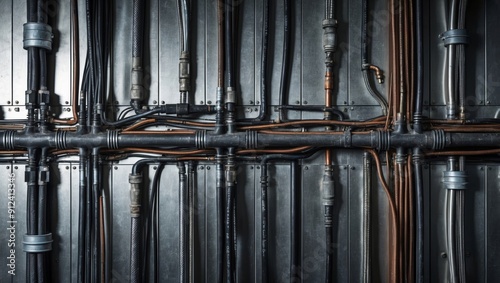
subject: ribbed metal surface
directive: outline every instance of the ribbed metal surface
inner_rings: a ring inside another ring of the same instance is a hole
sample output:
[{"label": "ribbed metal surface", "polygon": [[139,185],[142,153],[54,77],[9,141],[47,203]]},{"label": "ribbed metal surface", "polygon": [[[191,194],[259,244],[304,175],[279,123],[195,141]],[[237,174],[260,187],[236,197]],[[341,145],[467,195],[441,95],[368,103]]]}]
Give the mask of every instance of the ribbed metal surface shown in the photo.
[{"label": "ribbed metal surface", "polygon": [[[465,250],[468,282],[496,282],[500,276],[500,235],[498,206],[500,169],[497,164],[481,164],[477,162],[467,165],[470,188],[466,192]],[[334,270],[335,282],[359,282],[362,272],[363,179],[362,152],[353,150],[334,150],[336,189],[334,217]],[[499,38],[496,33],[499,23],[500,4],[495,1],[469,1],[467,25],[472,38],[467,49],[467,101],[471,117],[500,117]],[[176,0],[150,0],[147,6],[145,58],[146,86],[149,105],[177,102],[179,45]],[[54,238],[53,251],[50,255],[51,269],[51,282],[76,282],[78,203],[78,161],[67,159],[52,165],[49,195],[49,226]],[[365,119],[380,115],[381,111],[365,88],[361,72],[361,0],[338,2],[339,51],[336,58],[334,103],[352,119]],[[293,61],[289,102],[294,105],[323,105],[324,56],[321,44],[324,1],[293,1],[294,35]],[[0,169],[0,282],[25,282],[25,257],[20,240],[26,231],[26,186],[24,182],[24,165],[1,161]],[[24,99],[26,68],[26,51],[22,49],[22,26],[25,21],[25,1],[0,0],[0,117],[5,118],[25,118]],[[260,169],[258,164],[243,164],[238,167],[238,189],[237,193],[238,223],[237,274],[238,282],[261,282]],[[302,186],[301,196],[302,250],[301,282],[322,282],[324,278],[325,245],[320,185],[323,168],[321,154],[301,162]],[[194,253],[194,282],[216,282],[217,259],[217,222],[216,211],[215,164],[203,163],[196,166]],[[193,67],[191,103],[215,105],[217,62],[216,1],[192,1],[192,26],[191,57],[195,59]],[[272,282],[289,282],[291,233],[290,212],[290,163],[269,164],[269,258]],[[129,280],[130,234],[128,175],[134,160],[129,159],[118,163],[105,164],[103,185],[110,198],[111,260],[111,282],[125,282]],[[444,210],[445,192],[441,179],[446,164],[428,159],[424,166],[425,202],[425,282],[446,282],[447,261],[443,254],[446,250]],[[258,116],[262,6],[261,0],[240,1],[242,15],[238,57],[239,103],[247,117]],[[160,233],[159,255],[161,282],[179,282],[179,207],[178,172],[175,165],[167,165],[162,174],[159,197]],[[52,108],[63,117],[71,117],[70,72],[71,68],[70,21],[69,1],[51,1],[49,19],[55,34],[53,51],[49,58],[53,74],[49,79],[49,88],[54,90],[52,98],[59,106]],[[441,80],[444,61],[444,49],[437,35],[445,30],[444,1],[425,1],[426,86],[424,114],[436,118],[445,118],[445,111]],[[132,50],[132,1],[115,1],[114,25],[113,76],[109,109],[128,107]],[[373,171],[371,200],[372,274],[375,282],[387,282],[388,232],[388,217],[387,200]],[[387,70],[388,12],[386,1],[371,1],[374,37],[370,52],[373,63]],[[282,0],[273,7],[271,29],[274,33],[272,59],[271,105],[277,105],[282,53],[283,21]],[[15,175],[16,199],[16,276],[10,276],[5,269],[8,263],[7,196],[8,176],[11,172]],[[85,59],[84,1],[79,1],[81,60]],[[291,112],[288,118],[322,118],[322,114]],[[146,175],[151,181],[155,170],[153,165],[147,167]],[[385,84],[376,86],[385,95]],[[277,115],[273,108],[272,119]]]}]

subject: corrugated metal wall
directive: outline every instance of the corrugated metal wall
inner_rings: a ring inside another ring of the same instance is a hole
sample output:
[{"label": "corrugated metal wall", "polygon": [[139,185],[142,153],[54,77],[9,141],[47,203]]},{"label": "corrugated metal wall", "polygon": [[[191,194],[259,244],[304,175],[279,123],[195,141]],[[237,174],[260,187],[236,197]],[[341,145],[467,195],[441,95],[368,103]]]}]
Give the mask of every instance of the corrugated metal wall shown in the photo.
[{"label": "corrugated metal wall", "polygon": [[[466,249],[468,282],[496,282],[500,277],[499,212],[496,205],[500,202],[500,166],[469,160],[467,171],[470,177],[466,198]],[[472,117],[499,117],[500,95],[500,54],[497,28],[500,23],[500,2],[492,1],[470,1],[467,23],[472,39],[467,52],[467,101]],[[337,150],[334,156],[336,184],[335,215],[335,276],[337,282],[358,282],[361,276],[361,268],[362,154],[360,150]],[[78,199],[78,163],[75,159],[63,158],[52,166],[50,197],[50,230],[54,235],[55,244],[50,256],[52,263],[51,282],[76,282]],[[298,1],[294,2],[294,38],[292,74],[289,103],[300,105],[323,105],[324,55],[321,42],[324,1]],[[361,0],[338,1],[339,47],[335,77],[337,87],[334,103],[352,119],[365,119],[380,115],[381,111],[366,89],[362,80],[360,51]],[[176,0],[157,1],[151,0],[148,5],[147,44],[148,101],[150,105],[177,102],[179,45]],[[24,162],[1,161],[0,167],[0,282],[23,282],[25,256],[20,245],[25,232],[26,194],[24,179]],[[22,26],[25,21],[26,6],[24,1],[0,0],[0,102],[2,118],[25,118],[24,93],[26,86],[26,51],[22,49]],[[260,282],[260,168],[258,164],[241,164],[238,169],[238,186],[237,197],[238,225],[237,272],[238,282]],[[324,234],[320,184],[323,167],[321,154],[301,162],[302,204],[302,282],[320,282],[324,280]],[[195,277],[197,282],[216,282],[216,256],[215,165],[201,162],[196,167]],[[192,101],[198,104],[215,104],[217,56],[216,1],[193,1],[193,47],[195,92]],[[104,187],[111,206],[112,260],[112,282],[128,281],[129,241],[130,234],[128,176],[134,160],[127,160],[106,164]],[[290,255],[290,165],[286,162],[278,162],[270,167],[269,207],[270,211],[270,258],[273,282],[288,282]],[[437,160],[427,160],[424,167],[425,187],[426,282],[446,282],[447,260],[441,256],[445,249],[444,215],[445,191],[441,182],[444,163]],[[241,104],[247,117],[258,116],[262,3],[258,0],[241,0],[242,12],[238,79],[241,92]],[[425,114],[435,118],[443,118],[445,111],[442,87],[442,73],[444,62],[444,49],[437,35],[445,30],[445,1],[427,1],[425,8],[426,77]],[[160,257],[162,282],[178,282],[179,196],[176,166],[167,165],[162,175],[160,199]],[[54,93],[52,101],[58,101],[61,117],[71,117],[70,72],[71,49],[69,1],[54,1],[50,2],[49,20],[55,31],[55,48],[50,59],[53,75],[49,81]],[[114,38],[110,110],[123,110],[128,103],[131,49],[131,1],[115,1]],[[387,200],[373,173],[372,209],[372,224],[373,270],[376,282],[387,282]],[[386,1],[371,1],[373,26],[372,62],[387,71],[388,33],[388,11]],[[9,174],[15,174],[16,199],[16,277],[6,273],[8,251],[7,192]],[[282,2],[278,1],[273,9],[274,46],[271,90],[273,106],[278,104],[279,77],[281,68],[283,24]],[[84,1],[79,1],[81,60],[85,59]],[[294,113],[290,118],[321,118],[322,114]],[[147,171],[151,180],[155,168],[151,165]],[[385,84],[376,86],[385,94]]]}]

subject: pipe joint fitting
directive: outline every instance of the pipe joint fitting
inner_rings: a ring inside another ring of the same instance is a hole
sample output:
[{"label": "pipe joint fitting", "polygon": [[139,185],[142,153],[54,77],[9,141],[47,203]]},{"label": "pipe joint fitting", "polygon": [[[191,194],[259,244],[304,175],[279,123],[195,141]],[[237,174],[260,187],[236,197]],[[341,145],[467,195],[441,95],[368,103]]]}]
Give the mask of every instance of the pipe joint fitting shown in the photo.
[{"label": "pipe joint fitting", "polygon": [[467,180],[467,176],[465,172],[463,171],[444,171],[443,174],[443,179],[442,181],[447,189],[450,190],[465,190],[468,183]]},{"label": "pipe joint fitting", "polygon": [[322,185],[322,195],[323,205],[328,206],[333,206],[334,202],[335,194],[335,187],[333,175],[333,169],[331,165],[326,165],[325,168],[323,176]]},{"label": "pipe joint fitting", "polygon": [[337,20],[333,19],[327,19],[323,20],[323,30],[324,28],[323,39],[322,37],[324,52],[327,53],[333,53],[336,51],[337,45],[337,35],[336,31],[337,27]]},{"label": "pipe joint fitting", "polygon": [[50,182],[50,175],[49,166],[40,166],[39,169],[39,180],[38,184],[41,185],[42,185],[46,184]]},{"label": "pipe joint fitting", "polygon": [[51,233],[47,233],[49,234],[39,235],[24,235],[23,238],[23,251],[27,253],[39,253],[48,252],[52,250],[52,242],[53,242]]},{"label": "pipe joint fitting", "polygon": [[31,47],[43,48],[47,50],[52,50],[52,43],[53,35],[51,26],[43,23],[33,22],[28,22],[23,25],[23,48],[27,49]]},{"label": "pipe joint fitting", "polygon": [[182,92],[188,92],[190,89],[190,72],[189,57],[189,53],[184,51],[181,54],[179,61],[179,91]]},{"label": "pipe joint fitting", "polygon": [[140,187],[142,183],[143,179],[142,174],[138,173],[140,174],[130,174],[129,176],[130,192],[130,207],[131,217],[139,217],[141,213],[141,191]]}]

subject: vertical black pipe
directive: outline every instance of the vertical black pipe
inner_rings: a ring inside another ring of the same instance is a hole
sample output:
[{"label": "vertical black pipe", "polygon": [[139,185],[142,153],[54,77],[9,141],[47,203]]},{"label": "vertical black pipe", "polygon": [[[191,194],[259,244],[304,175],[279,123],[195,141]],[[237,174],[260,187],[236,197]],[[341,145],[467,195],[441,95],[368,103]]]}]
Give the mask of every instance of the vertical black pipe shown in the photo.
[{"label": "vertical black pipe", "polygon": [[180,254],[179,252],[180,275],[179,275],[181,283],[185,283],[189,282],[189,266],[188,262],[189,256],[188,252],[189,248],[188,233],[188,219],[189,221],[187,208],[188,208],[187,200],[188,192],[187,183],[186,168],[184,162],[179,162],[177,165],[179,172],[179,236]]},{"label": "vertical black pipe", "polygon": [[260,182],[261,186],[261,267],[262,271],[261,276],[261,283],[267,283],[269,279],[268,270],[268,207],[268,196],[267,198],[268,190],[268,167],[267,160],[263,160],[261,164],[261,178]]},{"label": "vertical black pipe", "polygon": [[80,148],[79,151],[79,207],[78,230],[78,243],[77,278],[77,283],[83,283],[85,279],[85,249],[86,245],[85,236],[85,229],[86,223],[85,219],[86,213],[86,206],[87,176],[87,167],[88,161],[87,157],[88,153],[86,148]]},{"label": "vertical black pipe", "polygon": [[301,265],[301,221],[301,174],[300,167],[298,161],[295,160],[291,162],[291,169],[290,173],[291,183],[291,252],[290,275],[290,281],[291,283],[300,281],[302,277],[301,270],[302,270]]},{"label": "vertical black pipe", "polygon": [[98,282],[100,277],[100,214],[100,202],[99,202],[101,193],[100,190],[100,176],[101,172],[100,167],[101,163],[99,149],[95,147],[92,151],[92,168],[93,172],[92,176],[93,210],[92,215],[93,219],[92,246],[92,277],[94,282]]},{"label": "vertical black pipe", "polygon": [[[280,105],[286,105],[288,102],[288,95],[290,75],[291,57],[291,43],[292,31],[292,0],[284,0],[284,27],[283,50],[282,65],[280,85],[279,96]],[[279,115],[279,121],[287,121],[286,114],[284,108],[280,108]]]},{"label": "vertical black pipe", "polygon": [[221,148],[217,148],[216,163],[216,198],[217,220],[217,257],[218,277],[217,282],[222,283],[224,276],[224,241],[225,237],[224,233],[225,229],[224,196],[224,158],[222,154],[223,150]]},{"label": "vertical black pipe", "polygon": [[416,258],[415,275],[415,283],[424,283],[424,217],[423,194],[423,185],[422,164],[420,159],[422,155],[420,148],[414,149],[413,160],[414,164],[413,168],[414,172],[415,192],[416,212],[416,230],[415,253]]},{"label": "vertical black pipe", "polygon": [[[38,235],[38,187],[37,183],[38,163],[39,154],[37,149],[31,148],[28,151],[29,158],[28,163],[26,170],[27,194],[28,198],[27,207],[27,224],[28,222],[27,231],[27,235]],[[27,253],[27,282],[38,282],[37,265],[37,253]]]}]

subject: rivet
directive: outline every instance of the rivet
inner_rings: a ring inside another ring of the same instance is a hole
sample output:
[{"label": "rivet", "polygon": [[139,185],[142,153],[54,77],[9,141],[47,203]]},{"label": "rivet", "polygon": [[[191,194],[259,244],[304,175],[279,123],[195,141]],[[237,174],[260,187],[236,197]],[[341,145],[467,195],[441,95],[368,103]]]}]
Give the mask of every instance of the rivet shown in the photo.
[{"label": "rivet", "polygon": [[157,101],[155,100],[154,99],[152,103],[154,104],[157,104]]},{"label": "rivet", "polygon": [[75,170],[78,168],[75,166],[72,167],[74,171]]},{"label": "rivet", "polygon": [[209,170],[210,170],[210,166],[207,166],[206,169]]},{"label": "rivet", "polygon": [[[69,102],[67,101],[65,101],[65,104],[69,104]],[[17,105],[17,100],[16,103]]]},{"label": "rivet", "polygon": [[208,102],[207,100],[207,104],[211,105],[212,103],[213,102],[209,100]]},{"label": "rivet", "polygon": [[199,169],[202,170],[204,169],[204,166],[200,166]]},{"label": "rivet", "polygon": [[257,166],[256,169],[260,169],[260,166]]},{"label": "rivet", "polygon": [[250,166],[250,169],[254,169],[254,166]]},{"label": "rivet", "polygon": [[253,104],[255,103],[251,100],[250,99],[249,104]]},{"label": "rivet", "polygon": [[443,258],[447,258],[447,254],[443,252],[441,254],[442,259]]},{"label": "rivet", "polygon": [[357,168],[353,166],[352,165],[351,170],[355,170]]},{"label": "rivet", "polygon": [[161,104],[165,104],[165,100],[164,102],[162,99]]},{"label": "rivet", "polygon": [[17,100],[16,99],[15,104],[19,104],[19,101]]},{"label": "rivet", "polygon": [[153,170],[157,170],[157,168],[159,167],[155,166],[154,165]]},{"label": "rivet", "polygon": [[6,169],[9,170],[10,168],[10,166],[6,166]]},{"label": "rivet", "polygon": [[70,170],[68,169],[71,167],[67,166],[65,168],[66,170]]},{"label": "rivet", "polygon": [[119,168],[116,166],[114,166],[114,169],[117,170]]},{"label": "rivet", "polygon": [[308,101],[304,101],[303,104],[307,105],[308,103]]},{"label": "rivet", "polygon": [[309,169],[307,165],[306,167],[305,165],[304,170],[308,170]]},{"label": "rivet", "polygon": [[14,166],[14,169],[17,170],[18,168],[18,166]]}]

